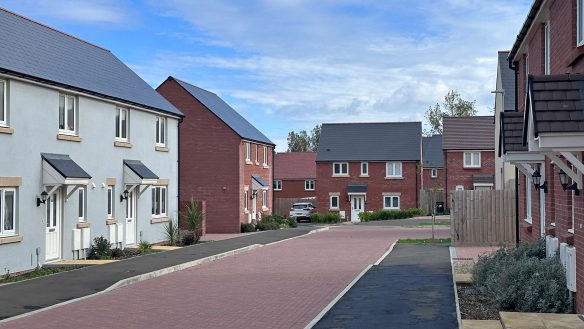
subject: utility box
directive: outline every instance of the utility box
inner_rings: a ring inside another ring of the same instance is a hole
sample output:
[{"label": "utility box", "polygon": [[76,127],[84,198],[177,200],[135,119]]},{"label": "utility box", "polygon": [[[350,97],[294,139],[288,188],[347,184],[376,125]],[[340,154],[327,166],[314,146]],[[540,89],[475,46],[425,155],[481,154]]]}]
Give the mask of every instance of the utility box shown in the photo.
[{"label": "utility box", "polygon": [[438,202],[436,202],[435,211],[438,214],[444,214],[445,209],[444,208],[444,202],[440,201]]}]

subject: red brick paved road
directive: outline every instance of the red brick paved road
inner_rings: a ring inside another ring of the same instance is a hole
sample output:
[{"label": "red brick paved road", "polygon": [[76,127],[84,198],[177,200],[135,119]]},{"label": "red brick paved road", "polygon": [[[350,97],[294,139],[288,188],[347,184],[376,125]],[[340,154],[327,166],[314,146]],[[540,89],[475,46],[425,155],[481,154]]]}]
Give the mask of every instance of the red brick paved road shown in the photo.
[{"label": "red brick paved road", "polygon": [[[362,226],[333,227],[329,230],[286,241],[142,282],[2,324],[0,328],[203,328],[303,328],[368,265],[374,263],[397,238],[426,238],[430,236],[430,229]],[[448,237],[450,229],[437,229],[437,237]]]}]

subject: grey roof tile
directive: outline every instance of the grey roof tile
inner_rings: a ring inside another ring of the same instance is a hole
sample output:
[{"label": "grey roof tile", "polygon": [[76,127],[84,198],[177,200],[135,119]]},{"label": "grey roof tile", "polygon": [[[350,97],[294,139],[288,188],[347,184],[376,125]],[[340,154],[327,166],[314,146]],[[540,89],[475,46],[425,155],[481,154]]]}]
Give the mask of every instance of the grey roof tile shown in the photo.
[{"label": "grey roof tile", "polygon": [[466,117],[447,117],[443,119],[443,149],[446,150],[495,150],[495,128],[493,116],[468,116]]},{"label": "grey roof tile", "polygon": [[388,122],[386,123],[349,123],[323,124],[318,148],[316,161],[389,161],[393,160],[400,161],[419,161],[421,157],[421,139],[422,131],[420,122]]},{"label": "grey roof tile", "polygon": [[135,173],[142,179],[158,179],[159,177],[140,161],[138,160],[123,160],[123,163]]},{"label": "grey roof tile", "polygon": [[68,156],[70,155],[59,154],[41,153],[41,156],[45,161],[65,178],[76,178],[89,179],[92,177],[74,161]]},{"label": "grey roof tile", "polygon": [[149,108],[155,110],[182,116],[181,112],[160,95],[134,72],[108,50],[97,46],[0,8],[0,67],[0,71],[39,80],[46,83],[54,84],[70,89],[82,91],[99,95],[103,97]]},{"label": "grey roof tile", "polygon": [[423,167],[428,168],[439,168],[444,167],[443,161],[442,140],[442,135],[432,135],[434,136],[426,137],[422,137],[422,145],[423,151],[422,155]]},{"label": "grey roof tile", "polygon": [[269,183],[266,182],[261,176],[257,175],[252,175],[253,180],[254,180],[260,185],[263,187],[269,187]]},{"label": "grey roof tile", "polygon": [[365,184],[348,184],[347,187],[347,193],[366,193],[367,191],[367,185]]},{"label": "grey roof tile", "polygon": [[527,151],[527,146],[523,146],[523,131],[524,113],[520,112],[503,112],[500,119],[501,121],[501,131],[502,151],[505,153],[511,151]]},{"label": "grey roof tile", "polygon": [[272,141],[261,132],[230,106],[217,95],[216,94],[186,82],[169,76],[169,79],[173,79],[180,85],[190,94],[194,97],[213,113],[229,127],[242,138],[270,145],[275,145]]}]

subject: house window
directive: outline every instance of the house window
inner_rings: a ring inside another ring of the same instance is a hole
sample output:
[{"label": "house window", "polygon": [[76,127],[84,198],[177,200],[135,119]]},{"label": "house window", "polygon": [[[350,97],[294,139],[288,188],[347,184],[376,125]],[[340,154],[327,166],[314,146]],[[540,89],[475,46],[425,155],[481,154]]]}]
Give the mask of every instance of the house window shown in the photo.
[{"label": "house window", "polygon": [[268,150],[267,146],[263,146],[263,164],[264,166],[268,166]]},{"label": "house window", "polygon": [[75,135],[77,131],[76,128],[77,124],[76,113],[77,112],[76,105],[76,100],[74,96],[61,94],[59,97],[59,131],[62,133]]},{"label": "house window", "polygon": [[457,191],[462,191],[464,190],[464,186],[460,185],[457,185],[455,189]]},{"label": "house window", "polygon": [[255,160],[256,164],[259,164],[259,145],[256,144],[255,156]]},{"label": "house window", "polygon": [[386,165],[386,177],[402,177],[402,163],[400,162],[387,162]]},{"label": "house window", "polygon": [[274,180],[274,190],[281,191],[282,189],[282,180]]},{"label": "house window", "polygon": [[7,126],[8,122],[7,97],[7,82],[4,80],[0,80],[0,125]]},{"label": "house window", "polygon": [[111,219],[114,218],[114,193],[114,187],[115,186],[111,185],[109,187],[108,185],[107,206],[107,217]]},{"label": "house window", "polygon": [[339,209],[339,196],[337,195],[334,195],[330,196],[330,209]]},{"label": "house window", "polygon": [[244,194],[244,210],[248,211],[248,191],[245,191]]},{"label": "house window", "polygon": [[361,165],[361,176],[367,176],[369,175],[368,170],[368,162],[362,162]]},{"label": "house window", "polygon": [[431,176],[432,178],[436,178],[438,176],[438,172],[437,169],[431,169]]},{"label": "house window", "polygon": [[400,209],[400,197],[398,196],[383,196],[384,202],[384,209]]},{"label": "house window", "polygon": [[127,141],[128,139],[129,114],[129,110],[125,108],[117,108],[116,121],[116,139],[123,141]]},{"label": "house window", "polygon": [[0,188],[0,235],[11,235],[15,234],[16,200],[16,188]]},{"label": "house window", "polygon": [[267,208],[267,191],[263,190],[265,191],[262,191],[262,208]]},{"label": "house window", "polygon": [[156,120],[156,145],[164,147],[166,144],[166,140],[165,136],[166,132],[166,122],[165,118],[161,117],[157,117]]},{"label": "house window", "polygon": [[464,152],[464,168],[479,168],[481,167],[481,163],[480,152]]},{"label": "house window", "polygon": [[152,217],[162,217],[167,215],[166,207],[167,207],[167,186],[157,186],[152,188]]},{"label": "house window", "polygon": [[584,0],[577,0],[577,45],[579,46],[584,44]]},{"label": "house window", "polygon": [[84,221],[85,219],[85,189],[83,188],[79,188],[78,193],[78,218],[80,221]]},{"label": "house window", "polygon": [[333,163],[333,175],[348,175],[348,163],[346,162],[337,162]]},{"label": "house window", "polygon": [[245,153],[245,158],[246,162],[251,162],[251,144],[248,142],[246,142],[245,145],[246,148]]},{"label": "house window", "polygon": [[526,209],[526,217],[525,221],[529,223],[532,223],[532,195],[531,191],[532,183],[532,179],[530,175],[526,175],[526,187],[525,185],[526,191],[525,190],[526,196],[526,203],[525,201]]},{"label": "house window", "polygon": [[309,179],[305,180],[305,190],[308,191],[314,191],[315,189],[315,180],[313,179]]},{"label": "house window", "polygon": [[544,25],[544,74],[547,74],[546,75],[550,74],[550,26],[549,22]]}]

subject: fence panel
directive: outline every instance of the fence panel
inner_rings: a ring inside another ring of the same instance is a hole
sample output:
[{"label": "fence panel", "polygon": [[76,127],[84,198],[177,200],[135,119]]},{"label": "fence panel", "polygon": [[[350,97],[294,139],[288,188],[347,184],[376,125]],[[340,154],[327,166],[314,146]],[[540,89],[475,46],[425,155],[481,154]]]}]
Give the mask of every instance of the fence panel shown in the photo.
[{"label": "fence panel", "polygon": [[291,208],[294,203],[301,202],[311,202],[316,207],[316,198],[274,198],[274,206],[273,213],[277,215],[285,216],[287,217]]},{"label": "fence panel", "polygon": [[437,202],[445,202],[445,194],[443,190],[420,190],[419,203],[419,207],[426,210],[428,214],[431,213]]}]

